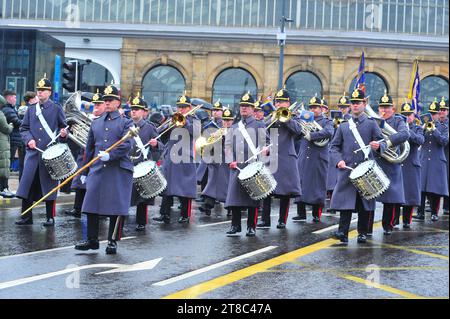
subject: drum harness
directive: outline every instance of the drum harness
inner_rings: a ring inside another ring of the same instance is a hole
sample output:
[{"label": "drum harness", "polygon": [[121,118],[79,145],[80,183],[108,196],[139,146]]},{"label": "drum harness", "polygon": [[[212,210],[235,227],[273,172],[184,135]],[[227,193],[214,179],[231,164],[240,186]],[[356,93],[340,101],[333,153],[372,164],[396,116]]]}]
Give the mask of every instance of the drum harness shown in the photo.
[{"label": "drum harness", "polygon": [[370,148],[366,147],[358,130],[357,129],[356,123],[354,121],[352,117],[348,122],[349,122],[349,127],[353,134],[356,140],[364,154],[364,160],[368,160],[369,158],[370,150],[371,152]]}]

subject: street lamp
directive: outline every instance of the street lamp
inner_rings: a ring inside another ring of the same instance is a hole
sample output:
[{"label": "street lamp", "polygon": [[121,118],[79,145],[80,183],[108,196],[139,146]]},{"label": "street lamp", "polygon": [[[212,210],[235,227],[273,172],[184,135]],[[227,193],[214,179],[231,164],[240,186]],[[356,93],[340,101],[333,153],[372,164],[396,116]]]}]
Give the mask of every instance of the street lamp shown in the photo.
[{"label": "street lamp", "polygon": [[287,23],[292,23],[294,20],[285,16],[285,8],[286,0],[283,0],[282,5],[282,16],[280,20],[280,31],[277,35],[277,39],[280,47],[279,71],[279,73],[278,88],[281,89],[283,84],[283,77],[284,55],[284,48],[286,40],[285,25]]}]

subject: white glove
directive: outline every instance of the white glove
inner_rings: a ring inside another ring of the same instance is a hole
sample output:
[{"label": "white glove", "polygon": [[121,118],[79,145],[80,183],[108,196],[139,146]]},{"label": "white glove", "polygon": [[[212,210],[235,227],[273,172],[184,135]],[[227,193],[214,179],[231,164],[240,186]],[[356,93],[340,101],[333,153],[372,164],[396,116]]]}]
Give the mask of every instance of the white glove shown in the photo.
[{"label": "white glove", "polygon": [[81,175],[80,178],[81,183],[84,184],[86,183],[87,176],[83,175]]},{"label": "white glove", "polygon": [[99,158],[100,156],[101,161],[105,161],[103,162],[109,161],[110,157],[110,154],[104,151],[100,151],[98,154]]},{"label": "white glove", "polygon": [[305,139],[309,141],[311,140],[311,136],[309,131],[305,130],[307,131],[303,132]]}]

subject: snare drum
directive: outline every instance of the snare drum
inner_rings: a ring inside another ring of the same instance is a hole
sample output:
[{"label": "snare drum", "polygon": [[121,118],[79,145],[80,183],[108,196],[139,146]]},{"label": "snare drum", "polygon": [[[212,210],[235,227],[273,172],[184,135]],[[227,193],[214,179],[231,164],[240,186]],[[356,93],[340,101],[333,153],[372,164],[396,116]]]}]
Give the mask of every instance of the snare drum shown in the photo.
[{"label": "snare drum", "polygon": [[60,143],[51,146],[43,152],[42,157],[43,163],[52,179],[59,181],[65,179],[73,174],[77,171],[77,164],[67,144]]},{"label": "snare drum", "polygon": [[371,200],[379,196],[388,189],[390,185],[390,181],[379,165],[373,160],[369,160],[362,163],[357,166],[351,173],[349,177],[354,186],[355,186],[363,198],[367,200]]},{"label": "snare drum", "polygon": [[277,183],[273,176],[267,167],[261,162],[253,162],[240,171],[238,178],[241,184],[248,194],[253,200],[259,200],[263,199],[269,195],[276,189]]},{"label": "snare drum", "polygon": [[167,185],[167,182],[165,178],[162,174],[154,161],[146,161],[138,164],[134,167],[133,180],[134,185],[137,191],[141,197],[147,199],[155,197],[163,192]]}]

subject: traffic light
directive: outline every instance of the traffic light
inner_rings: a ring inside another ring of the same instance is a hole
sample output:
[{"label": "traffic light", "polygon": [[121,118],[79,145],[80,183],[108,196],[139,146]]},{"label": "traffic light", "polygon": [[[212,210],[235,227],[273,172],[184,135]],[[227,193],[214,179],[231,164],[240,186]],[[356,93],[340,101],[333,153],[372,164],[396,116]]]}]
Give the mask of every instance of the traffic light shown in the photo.
[{"label": "traffic light", "polygon": [[65,89],[69,92],[75,92],[80,89],[80,65],[78,61],[76,60],[71,60],[63,64],[64,73],[63,74],[63,83],[62,87]]}]

